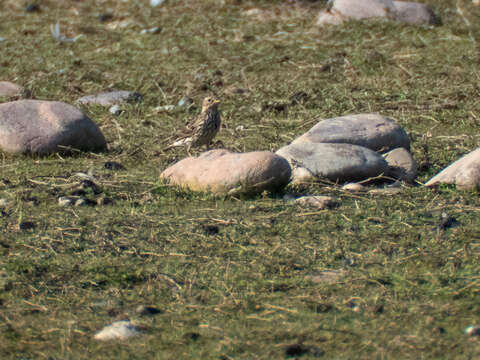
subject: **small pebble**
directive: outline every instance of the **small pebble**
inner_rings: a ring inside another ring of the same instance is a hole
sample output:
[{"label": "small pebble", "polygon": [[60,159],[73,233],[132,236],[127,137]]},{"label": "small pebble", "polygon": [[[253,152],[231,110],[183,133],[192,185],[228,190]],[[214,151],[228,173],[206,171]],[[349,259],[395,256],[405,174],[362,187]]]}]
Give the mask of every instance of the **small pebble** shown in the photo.
[{"label": "small pebble", "polygon": [[79,172],[74,174],[74,177],[77,177],[83,180],[87,180],[91,181],[95,183],[96,181],[95,177],[92,176],[92,175],[81,172]]},{"label": "small pebble", "polygon": [[74,204],[75,208],[76,207],[82,206],[87,204],[85,199],[79,198],[81,199],[77,199]]},{"label": "small pebble", "polygon": [[180,99],[177,105],[180,107],[188,107],[194,103],[193,99],[190,98],[185,96]]},{"label": "small pebble", "polygon": [[162,30],[162,28],[160,27],[153,27],[148,29],[144,29],[139,33],[143,35],[146,34],[157,34],[161,32]]},{"label": "small pebble", "polygon": [[475,326],[471,325],[473,326],[469,326],[465,329],[465,333],[470,336],[480,336],[480,326]]},{"label": "small pebble", "polygon": [[0,201],[0,207],[6,207],[9,203],[7,199],[1,198]]},{"label": "small pebble", "polygon": [[150,0],[150,5],[153,7],[155,7],[163,4],[165,0]]},{"label": "small pebble", "polygon": [[342,189],[348,191],[365,191],[365,187],[361,184],[357,183],[348,183],[343,186]]},{"label": "small pebble", "polygon": [[297,198],[294,195],[290,194],[285,194],[283,197],[283,201],[293,201]]},{"label": "small pebble", "polygon": [[120,116],[123,111],[120,107],[119,105],[114,105],[110,107],[109,110],[110,113],[117,116],[118,116],[119,114]]},{"label": "small pebble", "polygon": [[338,201],[335,198],[327,196],[303,196],[295,200],[295,203],[306,207],[317,208],[315,209],[321,210],[334,207],[338,205]]},{"label": "small pebble", "polygon": [[173,111],[175,109],[175,105],[165,105],[163,106],[159,106],[154,109],[155,111],[160,112],[166,112]]},{"label": "small pebble", "polygon": [[115,340],[125,340],[131,337],[140,335],[141,333],[140,329],[128,320],[123,320],[121,321],[117,321],[105,327],[94,335],[94,339],[102,341]]},{"label": "small pebble", "polygon": [[58,201],[59,206],[63,207],[71,205],[73,201],[72,200],[71,198],[65,197],[60,197],[59,196]]}]

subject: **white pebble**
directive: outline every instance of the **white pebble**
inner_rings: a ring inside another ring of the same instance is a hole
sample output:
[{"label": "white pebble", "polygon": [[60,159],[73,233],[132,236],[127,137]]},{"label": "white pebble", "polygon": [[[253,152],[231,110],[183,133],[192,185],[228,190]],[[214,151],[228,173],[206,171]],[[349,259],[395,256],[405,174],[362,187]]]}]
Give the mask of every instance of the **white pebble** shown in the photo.
[{"label": "white pebble", "polygon": [[163,106],[159,106],[154,109],[155,111],[160,112],[167,112],[172,111],[176,108],[175,107],[174,105],[167,105]]},{"label": "white pebble", "polygon": [[480,326],[475,326],[471,325],[473,326],[469,326],[465,329],[465,333],[470,336],[480,336]]},{"label": "white pebble", "polygon": [[109,112],[114,115],[119,115],[123,112],[119,105],[114,105],[109,108]]},{"label": "white pebble", "polygon": [[67,197],[60,197],[59,196],[58,201],[59,206],[64,207],[72,204],[72,199]]},{"label": "white pebble", "polygon": [[357,183],[348,183],[343,186],[342,189],[348,191],[365,191],[365,187],[361,184]]},{"label": "white pebble", "polygon": [[150,5],[153,7],[155,7],[163,4],[164,2],[164,0],[150,0]]},{"label": "white pebble", "polygon": [[137,336],[141,334],[139,328],[126,319],[121,321],[117,321],[105,327],[94,335],[94,339],[102,341],[115,340],[124,340],[134,336]]}]

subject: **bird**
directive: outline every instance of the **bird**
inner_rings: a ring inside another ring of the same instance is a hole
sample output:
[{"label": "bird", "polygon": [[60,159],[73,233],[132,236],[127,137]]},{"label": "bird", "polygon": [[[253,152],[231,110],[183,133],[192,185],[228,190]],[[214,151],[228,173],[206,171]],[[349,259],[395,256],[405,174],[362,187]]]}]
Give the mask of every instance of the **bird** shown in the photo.
[{"label": "bird", "polygon": [[203,100],[201,113],[188,124],[177,136],[176,140],[164,150],[168,150],[177,147],[186,146],[188,155],[190,156],[190,149],[193,147],[200,147],[204,145],[209,149],[209,145],[220,129],[221,119],[218,109],[219,99],[213,96],[208,96]]}]

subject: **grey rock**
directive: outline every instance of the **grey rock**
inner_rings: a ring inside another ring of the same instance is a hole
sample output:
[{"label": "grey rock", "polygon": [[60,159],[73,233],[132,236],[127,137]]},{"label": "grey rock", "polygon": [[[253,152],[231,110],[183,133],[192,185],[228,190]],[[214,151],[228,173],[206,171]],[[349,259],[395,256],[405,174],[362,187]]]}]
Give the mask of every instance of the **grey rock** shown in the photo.
[{"label": "grey rock", "polygon": [[77,100],[77,103],[84,105],[92,104],[101,105],[107,107],[117,104],[128,102],[133,103],[143,100],[143,95],[135,92],[129,91],[114,91],[110,92],[105,92],[93,95],[90,95],[82,97]]},{"label": "grey rock", "polygon": [[318,210],[321,210],[330,208],[334,207],[338,205],[338,200],[333,197],[327,196],[303,196],[301,197],[296,199],[295,202],[297,204],[308,207],[315,208]]},{"label": "grey rock", "polygon": [[387,117],[377,114],[356,114],[323,120],[315,125],[307,132],[293,141],[293,143],[305,142],[322,143],[342,143],[358,145],[368,148],[374,151],[379,151],[384,152],[399,147],[410,148],[410,141],[406,132],[393,120]]},{"label": "grey rock", "polygon": [[66,103],[35,100],[20,100],[16,101],[0,104],[0,150],[11,153],[30,153],[45,154],[55,152],[67,152],[69,148],[89,151],[96,150],[104,150],[106,146],[105,138],[95,123],[82,112],[74,107]]},{"label": "grey rock", "polygon": [[123,111],[117,103],[109,108],[109,112],[113,115],[117,116],[121,115]]},{"label": "grey rock", "polygon": [[270,152],[262,151],[243,153],[233,153],[226,150],[210,150],[197,157],[186,158],[164,170],[160,176],[170,183],[196,191],[204,191],[216,193],[227,193],[231,194],[242,193],[260,193],[265,190],[274,190],[285,186],[290,179],[291,171],[289,163],[282,157]]},{"label": "grey rock", "polygon": [[395,16],[395,20],[406,23],[414,25],[436,25],[440,23],[440,21],[435,15],[433,11],[430,7],[426,5],[421,3],[411,2],[397,1],[393,1],[396,11]]},{"label": "grey rock", "polygon": [[335,0],[331,9],[334,12],[338,12],[344,16],[344,17],[358,20],[370,18],[394,18],[396,8],[392,0]]},{"label": "grey rock", "polygon": [[480,189],[480,147],[464,156],[450,165],[427,182],[424,186],[434,186],[440,184],[455,184],[457,189],[467,190]]},{"label": "grey rock", "polygon": [[184,96],[179,101],[177,105],[179,106],[177,107],[189,107],[194,104],[194,101],[190,97]]},{"label": "grey rock", "polygon": [[337,25],[349,20],[378,19],[384,19],[397,21],[415,25],[430,25],[439,23],[432,10],[427,5],[419,3],[387,0],[334,0],[329,8],[320,12],[317,21],[317,25]]},{"label": "grey rock", "polygon": [[416,162],[413,158],[409,151],[403,148],[397,148],[385,154],[384,157],[389,166],[389,169],[387,175],[392,177],[396,179],[402,180],[408,182],[412,182],[417,174],[417,166]]},{"label": "grey rock", "polygon": [[311,275],[307,275],[305,278],[313,283],[320,283],[331,284],[336,282],[342,277],[346,274],[344,270],[325,270]]},{"label": "grey rock", "polygon": [[[335,182],[342,182],[366,179],[383,174],[389,168],[382,156],[364,147],[348,144],[298,142],[284,147],[277,151],[277,154],[287,159],[291,165],[293,170],[293,181],[298,182],[298,176],[299,168],[301,174],[307,173],[316,178],[325,178]],[[304,181],[307,177],[302,178]]]}]

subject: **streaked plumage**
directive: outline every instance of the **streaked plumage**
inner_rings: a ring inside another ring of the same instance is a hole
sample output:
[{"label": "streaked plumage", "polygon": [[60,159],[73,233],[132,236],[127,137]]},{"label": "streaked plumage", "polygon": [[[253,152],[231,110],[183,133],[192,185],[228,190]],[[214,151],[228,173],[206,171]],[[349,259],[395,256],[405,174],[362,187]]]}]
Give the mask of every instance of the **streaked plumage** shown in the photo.
[{"label": "streaked plumage", "polygon": [[207,148],[218,132],[220,128],[221,120],[218,110],[218,105],[220,101],[214,97],[206,97],[202,104],[202,110],[200,114],[182,130],[175,141],[169,146],[165,150],[176,147],[186,146],[188,155],[190,152],[191,147],[199,147],[203,145],[207,145]]}]

